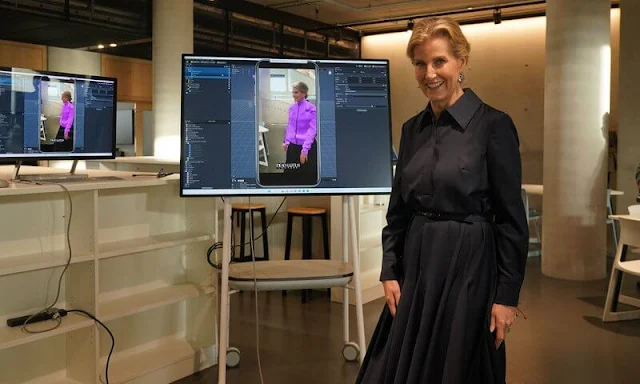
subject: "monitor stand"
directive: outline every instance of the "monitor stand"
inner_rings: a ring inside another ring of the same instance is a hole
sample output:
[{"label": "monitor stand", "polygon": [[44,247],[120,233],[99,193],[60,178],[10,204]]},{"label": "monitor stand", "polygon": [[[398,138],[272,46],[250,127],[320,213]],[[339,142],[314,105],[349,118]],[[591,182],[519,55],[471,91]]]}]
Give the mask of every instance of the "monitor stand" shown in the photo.
[{"label": "monitor stand", "polygon": [[46,174],[24,175],[19,175],[19,172],[22,162],[18,161],[15,166],[11,180],[15,181],[19,180],[26,181],[34,181],[32,182],[54,180],[59,181],[70,180],[87,179],[89,174],[77,174],[75,173],[78,161],[79,160],[73,160],[71,169],[69,173],[54,173]]}]

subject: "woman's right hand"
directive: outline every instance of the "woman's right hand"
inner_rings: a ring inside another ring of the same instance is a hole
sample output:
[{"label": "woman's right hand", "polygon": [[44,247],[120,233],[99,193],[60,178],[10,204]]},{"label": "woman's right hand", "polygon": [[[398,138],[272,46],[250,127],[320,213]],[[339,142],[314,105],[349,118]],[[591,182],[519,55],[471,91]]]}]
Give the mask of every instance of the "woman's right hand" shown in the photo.
[{"label": "woman's right hand", "polygon": [[287,151],[288,147],[288,145],[286,144],[282,144],[282,147],[283,151]]},{"label": "woman's right hand", "polygon": [[397,306],[399,303],[401,294],[400,292],[400,288],[399,284],[397,280],[388,280],[382,282],[386,301],[392,315],[395,317]]}]

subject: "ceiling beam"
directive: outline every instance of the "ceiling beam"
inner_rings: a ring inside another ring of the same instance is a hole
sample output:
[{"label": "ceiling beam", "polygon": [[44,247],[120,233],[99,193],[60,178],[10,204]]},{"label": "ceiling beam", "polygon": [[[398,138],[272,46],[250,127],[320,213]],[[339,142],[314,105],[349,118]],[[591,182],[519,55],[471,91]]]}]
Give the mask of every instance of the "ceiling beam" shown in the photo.
[{"label": "ceiling beam", "polygon": [[344,28],[296,15],[244,0],[217,0],[213,1],[201,0],[195,0],[201,4],[214,7],[228,11],[245,15],[300,29],[307,31],[312,30],[323,31],[319,33],[335,38],[355,41],[359,41],[359,32],[352,29]]}]

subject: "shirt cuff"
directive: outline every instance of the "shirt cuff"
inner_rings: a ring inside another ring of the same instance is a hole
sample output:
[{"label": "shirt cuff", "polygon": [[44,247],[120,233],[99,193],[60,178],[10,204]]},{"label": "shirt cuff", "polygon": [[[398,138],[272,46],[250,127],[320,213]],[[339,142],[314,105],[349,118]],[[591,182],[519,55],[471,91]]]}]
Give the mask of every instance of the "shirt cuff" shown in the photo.
[{"label": "shirt cuff", "polygon": [[512,283],[502,282],[498,284],[496,296],[494,303],[509,306],[516,307],[518,306],[521,283]]}]

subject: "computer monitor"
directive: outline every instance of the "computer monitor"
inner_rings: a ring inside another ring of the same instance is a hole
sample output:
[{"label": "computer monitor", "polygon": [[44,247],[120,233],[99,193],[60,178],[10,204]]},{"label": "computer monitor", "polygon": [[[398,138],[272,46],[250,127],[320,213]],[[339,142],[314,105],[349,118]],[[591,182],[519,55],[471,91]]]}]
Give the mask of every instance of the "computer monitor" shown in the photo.
[{"label": "computer monitor", "polygon": [[90,76],[16,68],[0,67],[0,159],[7,161],[68,159],[77,160],[115,158],[115,144],[116,102],[117,88],[116,79],[96,76]]},{"label": "computer monitor", "polygon": [[183,55],[182,67],[181,196],[286,195],[319,194],[385,194],[390,192],[392,175],[389,65],[387,60],[286,59],[274,58],[223,57]]}]

